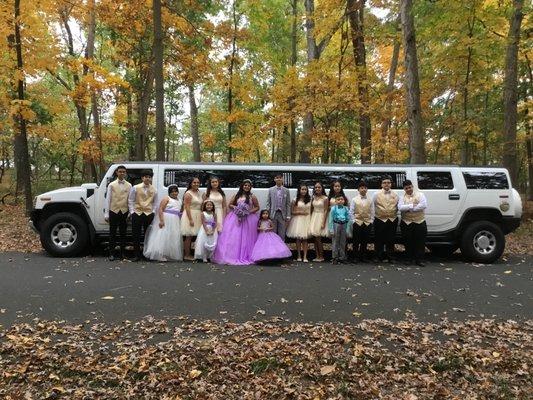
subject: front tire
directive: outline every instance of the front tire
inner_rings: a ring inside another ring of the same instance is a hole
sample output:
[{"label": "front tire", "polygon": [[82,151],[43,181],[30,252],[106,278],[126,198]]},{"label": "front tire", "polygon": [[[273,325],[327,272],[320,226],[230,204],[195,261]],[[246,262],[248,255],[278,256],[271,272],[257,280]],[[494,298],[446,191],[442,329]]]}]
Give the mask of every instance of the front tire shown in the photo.
[{"label": "front tire", "polygon": [[79,216],[75,214],[66,212],[52,215],[43,222],[42,226],[40,238],[43,247],[50,255],[58,257],[71,257],[79,255],[87,246],[89,239],[89,235],[87,223]]},{"label": "front tire", "polygon": [[461,240],[461,253],[470,261],[482,263],[492,263],[502,256],[505,246],[505,237],[501,228],[497,225],[488,221],[475,221],[470,224],[463,232]]}]

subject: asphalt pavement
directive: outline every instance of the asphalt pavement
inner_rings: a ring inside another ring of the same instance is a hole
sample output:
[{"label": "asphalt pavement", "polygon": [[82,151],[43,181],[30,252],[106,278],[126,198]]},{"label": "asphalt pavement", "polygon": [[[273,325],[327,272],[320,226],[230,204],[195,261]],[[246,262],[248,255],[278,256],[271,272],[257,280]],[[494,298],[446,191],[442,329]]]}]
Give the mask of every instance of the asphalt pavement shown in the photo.
[{"label": "asphalt pavement", "polygon": [[484,318],[523,320],[533,318],[533,256],[512,256],[489,265],[462,262],[457,253],[451,260],[431,259],[425,268],[400,264],[341,264],[288,262],[280,265],[260,266],[222,266],[202,263],[110,262],[102,256],[60,259],[43,254],[0,253],[0,328],[6,328],[17,322],[31,321],[37,318],[64,320],[70,323],[91,322],[118,322],[146,317],[169,318],[184,316],[197,319],[225,319],[237,322],[256,319],[262,320],[276,317],[295,322],[314,322],[325,321],[356,322],[369,318],[400,320],[410,315],[424,321],[434,321],[445,318],[462,320]]}]

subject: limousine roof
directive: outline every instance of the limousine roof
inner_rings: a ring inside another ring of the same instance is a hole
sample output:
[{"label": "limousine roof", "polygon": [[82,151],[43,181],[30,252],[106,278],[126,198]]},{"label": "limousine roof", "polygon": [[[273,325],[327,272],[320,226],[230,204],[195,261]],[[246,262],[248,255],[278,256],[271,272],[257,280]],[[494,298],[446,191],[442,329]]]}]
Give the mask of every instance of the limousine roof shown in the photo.
[{"label": "limousine roof", "polygon": [[123,162],[116,162],[112,165],[127,165],[134,164],[163,165],[212,166],[242,166],[253,167],[290,168],[294,167],[307,168],[311,167],[330,168],[362,167],[369,168],[393,168],[420,167],[441,168],[496,169],[504,169],[504,166],[490,166],[468,165],[444,164],[323,164],[301,163],[240,163],[218,162],[195,162],[151,161],[125,161]]}]

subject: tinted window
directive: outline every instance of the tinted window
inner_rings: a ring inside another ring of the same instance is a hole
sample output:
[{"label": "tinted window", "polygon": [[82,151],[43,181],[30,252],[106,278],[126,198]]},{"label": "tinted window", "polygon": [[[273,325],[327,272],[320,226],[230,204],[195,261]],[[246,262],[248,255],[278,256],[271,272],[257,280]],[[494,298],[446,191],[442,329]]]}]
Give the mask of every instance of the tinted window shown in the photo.
[{"label": "tinted window", "polygon": [[509,186],[506,174],[502,172],[463,172],[463,174],[467,188],[470,189],[508,189]]},{"label": "tinted window", "polygon": [[[142,169],[127,169],[127,173],[126,180],[133,185],[136,185],[142,182],[141,175],[142,172],[147,171],[153,171],[152,169],[148,169],[144,168]],[[108,177],[107,180],[106,186],[117,178],[116,173],[117,172],[115,172],[112,177]]]},{"label": "tinted window", "polygon": [[426,189],[431,190],[449,190],[454,188],[451,172],[427,171],[417,172],[418,188],[422,190]]},{"label": "tinted window", "polygon": [[363,171],[361,174],[361,179],[365,181],[369,189],[381,189],[381,183],[384,178],[389,177],[392,179],[392,188],[402,188],[403,183],[406,178],[406,173],[401,171],[388,172],[386,171],[380,172]]},{"label": "tinted window", "polygon": [[164,186],[167,187],[172,184],[176,184],[180,187],[187,187],[191,178],[194,177],[199,177],[202,184],[205,179],[205,172],[201,170],[190,170],[186,169],[174,170],[170,170],[166,169],[164,173]]},{"label": "tinted window", "polygon": [[301,182],[311,188],[316,182],[321,182],[327,190],[333,181],[340,180],[344,189],[355,189],[360,178],[360,173],[352,171],[293,171],[293,180],[294,184],[293,187],[297,187]]}]

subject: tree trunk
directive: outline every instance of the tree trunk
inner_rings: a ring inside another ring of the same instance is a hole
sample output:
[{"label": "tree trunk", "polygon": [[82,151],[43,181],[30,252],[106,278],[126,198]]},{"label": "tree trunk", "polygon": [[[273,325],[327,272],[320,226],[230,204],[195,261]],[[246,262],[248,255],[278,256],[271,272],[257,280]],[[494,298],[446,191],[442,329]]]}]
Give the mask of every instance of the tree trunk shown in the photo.
[{"label": "tree trunk", "polygon": [[190,124],[190,128],[191,136],[193,144],[193,151],[194,161],[201,162],[201,155],[199,135],[198,116],[198,110],[195,98],[194,89],[194,85],[189,83],[188,87],[189,95],[190,117],[191,119]]},{"label": "tree trunk", "polygon": [[164,105],[164,88],[163,65],[163,37],[161,11],[161,0],[153,0],[153,13],[154,35],[153,43],[154,65],[155,87],[156,126],[155,130],[156,142],[156,161],[165,161],[165,128]]},{"label": "tree trunk", "polygon": [[[17,191],[24,190],[25,206],[27,216],[32,209],[33,203],[32,199],[31,180],[30,176],[31,172],[28,150],[26,121],[20,110],[15,116],[16,124],[18,122],[19,132],[15,133],[14,144],[14,153],[16,173],[17,179],[16,183]],[[21,108],[25,107],[24,102],[25,98],[24,79],[24,67],[22,55],[22,46],[20,28],[20,0],[14,0],[14,11],[15,19],[14,23],[15,39],[15,45],[17,64],[17,99]]]},{"label": "tree trunk", "polygon": [[426,164],[425,142],[421,109],[419,80],[418,71],[417,52],[414,19],[412,12],[412,0],[401,0],[400,7],[400,12],[402,24],[403,36],[404,57],[406,86],[407,108],[407,112],[409,131],[410,162],[414,164]]},{"label": "tree trunk", "polygon": [[511,179],[512,184],[516,186],[518,182],[517,165],[517,145],[516,141],[517,125],[517,103],[518,99],[517,78],[518,50],[521,24],[523,17],[522,9],[523,5],[523,0],[513,0],[514,11],[510,21],[510,25],[507,40],[507,44],[505,62],[505,70],[503,104],[504,108],[503,145],[503,165],[508,169]]},{"label": "tree trunk", "polygon": [[148,127],[147,128],[148,114],[153,86],[154,78],[152,66],[148,66],[148,70],[146,72],[144,83],[141,93],[137,93],[137,113],[136,146],[136,154],[135,159],[138,161],[145,161],[145,152],[146,148]]},{"label": "tree trunk", "polygon": [[[376,161],[383,164],[385,161],[386,146],[388,133],[391,123],[391,111],[395,80],[399,58],[400,48],[400,40],[397,35],[395,37],[393,47],[393,52],[389,71],[388,80],[385,96],[384,111],[381,127],[381,145],[379,153],[377,154]],[[399,15],[396,21],[396,30],[399,34],[401,21]]]},{"label": "tree trunk", "polygon": [[352,43],[355,63],[357,71],[357,86],[358,102],[359,126],[361,149],[361,164],[371,163],[371,125],[369,113],[369,101],[366,60],[366,52],[364,38],[364,14],[365,0],[348,0],[347,5],[347,9],[351,30]]},{"label": "tree trunk", "polygon": [[[291,0],[292,14],[292,23],[291,46],[291,66],[295,67],[297,63],[297,53],[298,31],[298,10],[297,8],[298,0]],[[295,118],[291,118],[290,125],[290,163],[296,163],[296,153],[297,149],[296,136],[296,123],[294,119]],[[289,99],[291,110],[292,110],[294,106],[294,99],[291,97],[290,101]]]},{"label": "tree trunk", "polygon": [[235,58],[237,50],[236,43],[236,38],[238,26],[236,11],[236,0],[234,0],[232,6],[233,26],[232,49],[231,53],[230,64],[228,68],[228,76],[229,74],[228,83],[228,91],[227,98],[228,118],[227,133],[228,145],[228,162],[233,162],[233,154],[231,142],[233,138],[233,127],[234,123],[232,122],[233,102],[233,78],[235,63]]},{"label": "tree trunk", "polygon": [[[472,66],[473,50],[472,46],[469,43],[467,55],[467,62],[465,76],[465,80],[463,88],[463,133],[464,137],[462,146],[461,147],[461,165],[469,165],[471,157],[470,144],[470,133],[468,111],[469,89],[470,78]],[[468,36],[470,42],[473,36],[475,20],[476,20],[475,11],[476,4],[472,5],[471,14],[469,17],[467,22],[468,26]]]}]

